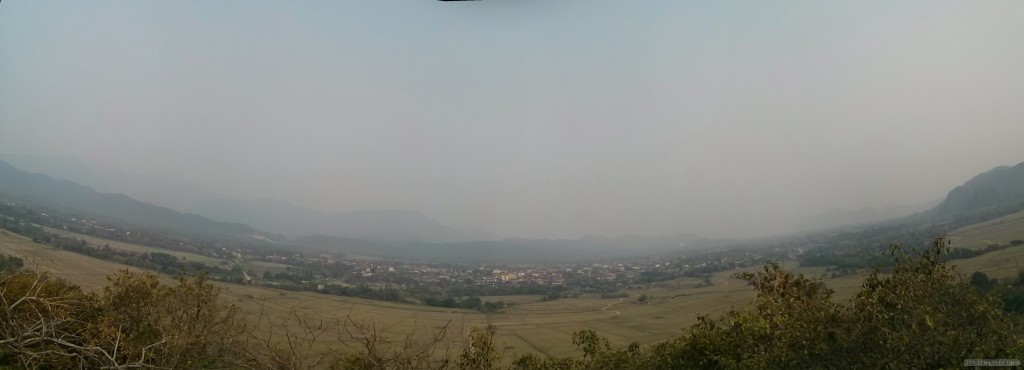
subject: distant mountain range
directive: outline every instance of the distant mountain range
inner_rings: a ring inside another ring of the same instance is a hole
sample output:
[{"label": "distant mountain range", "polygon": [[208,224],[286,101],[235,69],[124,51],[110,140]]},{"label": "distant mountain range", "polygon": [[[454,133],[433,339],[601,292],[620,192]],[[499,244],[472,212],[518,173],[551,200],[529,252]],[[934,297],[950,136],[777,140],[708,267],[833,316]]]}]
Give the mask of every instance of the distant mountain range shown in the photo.
[{"label": "distant mountain range", "polygon": [[[578,239],[549,240],[517,238],[491,241],[453,240],[463,235],[418,213],[405,211],[371,211],[336,213],[317,212],[274,200],[244,200],[215,197],[198,187],[180,186],[176,188],[196,192],[203,202],[189,202],[179,199],[177,206],[192,204],[188,207],[201,209],[204,215],[185,213],[139,201],[123,194],[98,192],[90,187],[40,174],[21,171],[0,160],[0,197],[25,203],[123,223],[183,234],[235,238],[250,238],[257,235],[296,247],[342,253],[357,256],[441,262],[482,263],[533,263],[577,261],[595,261],[600,259],[677,254],[684,251],[723,245],[729,241],[707,239],[693,234],[683,234],[653,237],[631,235],[615,237],[590,236]],[[107,186],[113,182],[108,178],[111,174],[102,170],[68,166],[64,171],[82,178],[93,176],[105,177]],[[245,219],[254,226],[301,236],[288,240],[243,224],[217,221],[206,217]],[[166,187],[167,183],[154,178],[125,176],[135,184],[159,183]],[[177,194],[164,195],[165,199],[177,198],[189,192],[182,191]],[[333,230],[335,235],[322,235],[321,230]]]},{"label": "distant mountain range", "polygon": [[927,203],[912,205],[899,205],[875,208],[866,208],[855,210],[837,208],[813,215],[801,218],[798,228],[801,231],[810,231],[847,226],[863,225],[891,220],[921,212],[927,211],[939,204],[940,199]]},{"label": "distant mountain range", "polygon": [[[270,199],[242,199],[221,195],[186,182],[132,174],[79,164],[66,160],[37,161],[33,167],[47,169],[52,173],[92,182],[104,190],[98,191],[88,186],[18,169],[0,160],[0,197],[56,209],[73,211],[84,216],[107,217],[127,224],[188,234],[228,238],[269,239],[295,246],[360,256],[441,262],[534,263],[560,261],[591,261],[603,259],[662,255],[735,245],[739,241],[706,239],[689,233],[656,237],[630,235],[615,237],[590,236],[577,239],[550,240],[517,238],[498,240],[475,240],[463,233],[413,211],[389,210],[342,212],[321,212]],[[1024,209],[1024,162],[1013,167],[1003,166],[978,175],[952,190],[942,202],[927,211],[929,205],[901,206],[856,211],[834,210],[808,219],[805,226],[818,229],[886,222],[939,223],[954,219],[978,220]],[[130,189],[124,191],[165,202],[178,210],[143,202],[110,190],[118,186]],[[287,240],[280,233],[293,239]]]},{"label": "distant mountain range", "polygon": [[221,221],[243,223],[255,228],[292,237],[318,234],[343,238],[356,238],[391,243],[426,242],[460,242],[475,239],[473,235],[447,226],[419,212],[403,210],[379,210],[324,212],[296,206],[276,199],[245,199],[222,194],[186,181],[144,175],[88,164],[69,158],[33,155],[16,155],[8,154],[9,162],[20,168],[69,180],[95,188],[101,192],[122,193],[142,201],[169,207],[181,212],[200,214]]},{"label": "distant mountain range", "polygon": [[183,234],[209,236],[220,238],[247,239],[257,236],[268,239],[281,238],[238,223],[219,222],[203,216],[179,212],[163,207],[141,202],[122,194],[98,192],[91,188],[70,181],[55,179],[45,175],[18,170],[6,162],[0,161],[0,196],[12,200],[62,211],[69,211],[83,216],[114,220],[125,224]]},{"label": "distant mountain range", "polygon": [[1024,209],[1024,162],[1013,166],[1000,166],[974,177],[963,184],[952,189],[943,200],[918,205],[883,207],[885,208],[867,208],[856,211],[841,209],[832,210],[801,219],[801,232],[839,228],[853,228],[884,223],[908,223],[923,224],[947,222],[955,218],[962,218],[969,216],[974,220],[979,221]]},{"label": "distant mountain range", "polygon": [[322,212],[308,209],[271,199],[242,199],[226,197],[210,201],[191,208],[194,212],[225,220],[234,220],[246,223],[254,227],[294,237],[319,234],[345,238],[356,238],[388,243],[429,242],[452,242],[467,241],[471,239],[469,235],[444,225],[418,212],[399,210],[378,210],[335,212]]},{"label": "distant mountain range", "polygon": [[[357,256],[440,262],[463,262],[536,263],[558,261],[592,261],[601,259],[660,255],[724,245],[729,241],[707,239],[693,234],[683,234],[652,237],[631,235],[614,237],[589,236],[578,239],[547,240],[518,238],[487,241],[472,241],[463,234],[416,212],[398,211],[318,212],[269,199],[257,200],[226,197],[188,183],[130,174],[97,167],[90,167],[65,160],[37,163],[35,167],[93,182],[108,190],[119,184],[138,186],[137,193],[170,203],[180,209],[191,209],[202,215],[181,212],[136,200],[124,194],[102,193],[83,185],[17,169],[0,160],[0,196],[43,206],[110,218],[129,224],[183,233],[227,237],[231,236],[262,235],[296,247],[342,253]],[[258,230],[265,230],[293,237],[289,241]],[[220,222],[214,219],[228,219],[245,223]]]},{"label": "distant mountain range", "polygon": [[870,224],[898,219],[915,214],[915,219],[937,221],[944,219],[992,209],[998,207],[1009,208],[1024,207],[1024,162],[1013,166],[1000,166],[975,176],[963,184],[951,190],[943,200],[923,204],[894,206],[879,208],[867,208],[859,210],[837,209],[802,218],[800,224],[800,231],[808,231]]}]

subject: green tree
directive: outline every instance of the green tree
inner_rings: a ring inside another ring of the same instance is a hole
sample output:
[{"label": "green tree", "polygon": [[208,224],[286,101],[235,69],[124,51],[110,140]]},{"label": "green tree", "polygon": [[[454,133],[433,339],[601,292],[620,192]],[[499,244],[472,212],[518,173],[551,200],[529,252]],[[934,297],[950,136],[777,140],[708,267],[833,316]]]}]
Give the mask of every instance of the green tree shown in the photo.
[{"label": "green tree", "polygon": [[988,275],[983,272],[979,271],[975,271],[971,276],[970,281],[970,285],[976,289],[982,292],[987,292],[995,286],[995,282],[988,277]]}]

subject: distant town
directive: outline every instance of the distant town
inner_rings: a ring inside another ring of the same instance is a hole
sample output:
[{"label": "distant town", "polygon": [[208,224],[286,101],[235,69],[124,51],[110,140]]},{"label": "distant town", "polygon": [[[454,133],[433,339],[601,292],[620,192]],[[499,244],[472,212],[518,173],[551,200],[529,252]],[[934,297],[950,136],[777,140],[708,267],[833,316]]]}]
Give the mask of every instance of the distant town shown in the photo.
[{"label": "distant town", "polygon": [[[261,241],[257,244],[234,241],[188,239],[171,236],[164,233],[51,211],[39,211],[9,200],[0,204],[0,227],[33,237],[35,241],[94,257],[112,260],[170,275],[206,273],[213,279],[244,284],[402,302],[444,305],[444,299],[451,299],[448,304],[458,304],[459,297],[515,295],[539,295],[547,299],[557,299],[585,293],[618,294],[625,290],[646,288],[653,284],[669,281],[694,286],[710,285],[710,273],[759,265],[767,261],[794,258],[799,251],[791,248],[722,248],[692,252],[688,254],[645,258],[611,260],[593,263],[509,264],[463,264],[399,261],[277,246]],[[76,234],[161,249],[148,252],[141,252],[75,237]],[[188,254],[216,258],[217,264],[201,263]],[[188,253],[174,256],[172,252]]]}]

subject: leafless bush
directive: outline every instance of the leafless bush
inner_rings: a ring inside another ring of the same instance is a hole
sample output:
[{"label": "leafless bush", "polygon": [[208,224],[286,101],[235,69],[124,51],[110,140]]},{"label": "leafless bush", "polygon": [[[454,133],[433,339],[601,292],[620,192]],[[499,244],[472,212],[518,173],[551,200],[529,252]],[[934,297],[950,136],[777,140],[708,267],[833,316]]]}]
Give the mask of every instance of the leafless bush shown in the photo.
[{"label": "leafless bush", "polygon": [[154,349],[165,344],[165,340],[158,340],[144,346],[137,353],[125,355],[120,346],[125,335],[119,328],[115,331],[112,346],[105,347],[91,342],[95,328],[83,317],[96,302],[96,296],[82,293],[78,287],[40,274],[16,273],[0,279],[0,338],[0,353],[13,357],[20,366],[27,368],[56,367],[100,368],[118,369],[156,367],[148,365]]},{"label": "leafless bush", "polygon": [[451,320],[435,332],[424,335],[418,333],[418,325],[413,325],[413,330],[400,336],[401,338],[396,340],[384,334],[371,322],[359,322],[348,316],[343,319],[339,332],[338,341],[349,350],[340,356],[331,367],[341,369],[394,369],[398,370],[415,369],[447,369],[452,365],[451,354],[451,342],[445,340],[451,325]]},{"label": "leafless bush", "polygon": [[0,364],[14,364],[24,368],[98,368],[109,369],[156,368],[331,369],[490,369],[498,365],[501,357],[494,348],[493,331],[473,327],[464,350],[453,353],[453,341],[449,339],[452,322],[426,332],[415,322],[409,332],[395,333],[372,322],[357,321],[350,316],[325,320],[293,310],[285,317],[268,317],[262,308],[254,321],[237,316],[237,308],[219,300],[219,289],[200,277],[183,279],[175,286],[162,285],[154,275],[126,271],[109,278],[109,284],[101,294],[85,293],[73,284],[44,275],[21,273],[0,277]]}]

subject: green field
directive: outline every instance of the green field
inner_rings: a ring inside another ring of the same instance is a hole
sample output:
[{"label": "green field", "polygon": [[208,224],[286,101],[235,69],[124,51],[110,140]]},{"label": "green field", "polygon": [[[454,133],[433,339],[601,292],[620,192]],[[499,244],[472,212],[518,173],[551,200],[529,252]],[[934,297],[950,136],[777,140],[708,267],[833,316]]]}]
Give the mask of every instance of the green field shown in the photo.
[{"label": "green field", "polygon": [[[296,313],[300,316],[330,322],[347,317],[360,322],[373,324],[380,332],[391,335],[401,335],[414,332],[430,333],[448,324],[450,345],[461,348],[466,334],[474,327],[493,325],[500,347],[511,353],[531,353],[555,356],[576,354],[571,335],[579,329],[592,329],[607,337],[613,345],[625,345],[631,342],[649,344],[677,336],[687,327],[697,321],[697,314],[716,314],[734,307],[745,307],[755,295],[745,281],[730,277],[738,271],[725,271],[713,275],[710,286],[699,286],[703,279],[688,278],[659,283],[642,290],[630,290],[627,298],[602,298],[595,294],[542,302],[539,296],[509,296],[481,297],[486,301],[502,301],[513,303],[503,313],[485,314],[476,311],[411,305],[313,293],[284,291],[270,288],[218,283],[227,302],[238,305],[247,316],[277,319]],[[67,279],[88,289],[98,289],[106,283],[106,276],[126,266],[51,248],[14,234],[0,234],[0,252],[22,257],[28,268]],[[956,246],[993,242],[1004,243],[1024,236],[1024,213],[960,229],[950,234]],[[1024,257],[1024,245],[988,253],[975,258],[954,261],[964,273],[982,270],[995,278],[1016,277],[1018,267],[1017,259]],[[797,268],[795,263],[787,262],[786,268],[813,278],[819,278],[836,291],[836,298],[843,302],[859,289],[863,275],[848,275],[831,279],[824,268]],[[112,247],[138,251],[162,250],[109,241],[66,233],[70,236],[86,238],[92,243],[109,243]],[[247,261],[245,267],[253,272],[285,270],[287,265]],[[163,251],[191,260],[217,264],[222,261],[188,253]],[[640,294],[650,297],[647,303],[636,302]],[[324,342],[323,346],[338,347],[337,342]]]}]

